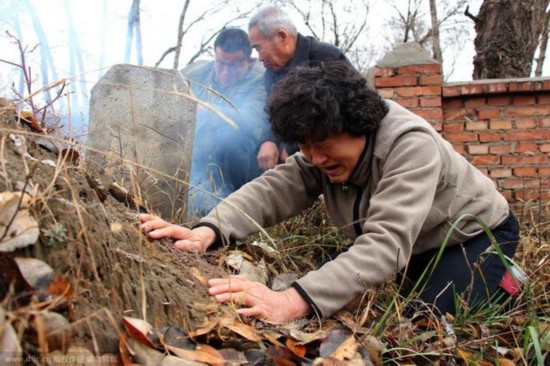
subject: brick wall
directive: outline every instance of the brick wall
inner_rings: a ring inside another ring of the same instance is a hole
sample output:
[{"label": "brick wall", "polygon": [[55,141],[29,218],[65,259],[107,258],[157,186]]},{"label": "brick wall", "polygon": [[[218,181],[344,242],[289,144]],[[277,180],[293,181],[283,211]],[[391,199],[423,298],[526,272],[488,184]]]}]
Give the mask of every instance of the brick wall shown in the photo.
[{"label": "brick wall", "polygon": [[531,214],[541,212],[546,218],[550,217],[550,78],[489,80],[474,81],[461,83],[443,83],[440,64],[431,63],[423,65],[412,65],[393,67],[376,67],[374,73],[374,85],[384,98],[392,99],[430,121],[443,137],[453,144],[454,148],[493,180],[499,189],[511,203],[517,213],[526,218]]}]

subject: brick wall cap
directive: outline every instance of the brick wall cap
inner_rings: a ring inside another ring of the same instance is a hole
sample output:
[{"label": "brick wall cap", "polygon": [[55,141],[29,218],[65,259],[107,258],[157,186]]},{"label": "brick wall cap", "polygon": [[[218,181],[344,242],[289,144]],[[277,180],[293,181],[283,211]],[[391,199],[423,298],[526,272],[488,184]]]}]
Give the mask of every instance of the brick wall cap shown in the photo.
[{"label": "brick wall cap", "polygon": [[[550,83],[543,83],[546,81],[550,81],[550,77],[536,77],[532,78],[520,78],[498,79],[487,79],[468,81],[464,81],[444,83],[443,88],[443,96],[456,96],[456,90],[461,90],[460,95],[496,94],[500,94],[508,92],[517,92],[539,90],[550,90]],[[515,86],[518,84],[533,84],[529,89],[519,89]],[[478,88],[474,88],[471,86],[479,86]],[[539,84],[535,89],[535,84]]]},{"label": "brick wall cap", "polygon": [[436,60],[432,58],[428,51],[425,50],[419,43],[413,42],[399,43],[393,50],[385,54],[383,58],[375,65],[378,67],[396,67],[418,65],[435,64],[439,64]]}]

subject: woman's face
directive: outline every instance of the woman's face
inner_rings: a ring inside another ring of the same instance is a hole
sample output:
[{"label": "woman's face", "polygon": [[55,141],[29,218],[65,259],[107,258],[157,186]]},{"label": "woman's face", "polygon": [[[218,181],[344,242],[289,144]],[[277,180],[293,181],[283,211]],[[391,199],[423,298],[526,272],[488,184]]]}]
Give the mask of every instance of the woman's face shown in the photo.
[{"label": "woman's face", "polygon": [[324,172],[329,178],[332,183],[343,183],[347,181],[358,162],[360,156],[366,144],[366,136],[355,136],[345,132],[330,134],[325,140],[318,142],[307,141],[303,143],[299,143],[300,150],[313,164]]}]

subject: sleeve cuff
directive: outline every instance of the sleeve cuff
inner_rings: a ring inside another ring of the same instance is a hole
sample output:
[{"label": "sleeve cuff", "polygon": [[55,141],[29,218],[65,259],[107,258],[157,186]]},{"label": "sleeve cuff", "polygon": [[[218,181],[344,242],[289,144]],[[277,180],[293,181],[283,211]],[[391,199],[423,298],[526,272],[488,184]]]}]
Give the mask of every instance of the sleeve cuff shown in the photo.
[{"label": "sleeve cuff", "polygon": [[209,248],[210,249],[214,249],[225,246],[224,245],[224,237],[223,237],[219,228],[213,224],[206,222],[199,222],[199,223],[195,225],[190,229],[194,229],[200,227],[207,227],[211,229],[215,232],[216,238],[214,242]]},{"label": "sleeve cuff", "polygon": [[297,282],[292,282],[291,287],[295,289],[304,300],[306,301],[313,311],[313,313],[316,317],[321,318],[322,318],[322,313],[318,307],[309,296],[305,291]]}]

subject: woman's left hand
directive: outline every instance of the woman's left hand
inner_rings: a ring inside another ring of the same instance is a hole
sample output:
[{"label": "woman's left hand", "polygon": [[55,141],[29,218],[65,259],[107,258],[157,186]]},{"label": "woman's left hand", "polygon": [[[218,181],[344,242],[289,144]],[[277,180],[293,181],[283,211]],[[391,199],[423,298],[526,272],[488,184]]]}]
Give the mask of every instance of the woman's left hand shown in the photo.
[{"label": "woman's left hand", "polygon": [[278,324],[287,322],[304,316],[308,314],[310,310],[309,306],[294,288],[279,292],[273,291],[266,286],[258,282],[254,282],[247,279],[244,276],[239,275],[226,278],[222,278],[212,279],[208,281],[209,287],[209,293],[214,296],[218,302],[226,302],[231,301],[244,307],[237,310],[239,314],[246,316],[256,317],[269,322]]}]

